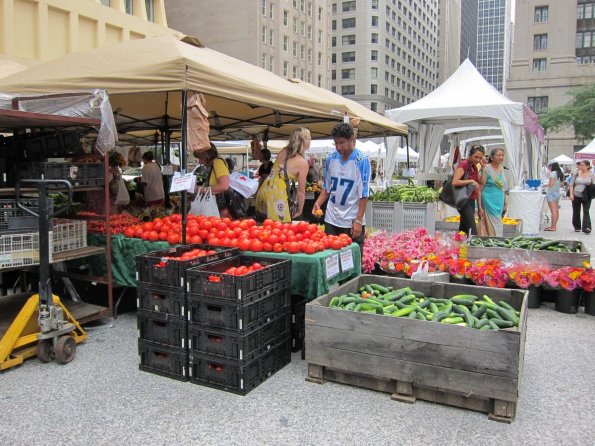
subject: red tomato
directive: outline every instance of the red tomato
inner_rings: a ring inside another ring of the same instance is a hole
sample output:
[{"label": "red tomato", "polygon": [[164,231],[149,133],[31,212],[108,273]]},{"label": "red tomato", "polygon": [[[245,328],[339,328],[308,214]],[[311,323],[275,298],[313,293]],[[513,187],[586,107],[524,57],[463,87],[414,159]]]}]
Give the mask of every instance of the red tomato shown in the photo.
[{"label": "red tomato", "polygon": [[135,233],[133,227],[129,227],[125,229],[124,233],[125,237],[131,238],[134,237]]},{"label": "red tomato", "polygon": [[290,253],[298,253],[300,250],[300,244],[294,241],[292,242],[288,242],[286,246],[286,251]]},{"label": "red tomato", "polygon": [[275,243],[273,246],[273,252],[274,252],[278,253],[283,252],[283,245],[280,243]]},{"label": "red tomato", "polygon": [[247,267],[242,265],[236,268],[236,275],[243,275],[247,273],[248,272],[248,268]]},{"label": "red tomato", "polygon": [[251,266],[254,271],[255,269],[255,271],[263,268],[263,267],[260,263],[256,262],[254,262]]},{"label": "red tomato", "polygon": [[215,227],[220,231],[223,231],[227,230],[227,226],[224,222],[220,221],[221,222],[216,223]]},{"label": "red tomato", "polygon": [[251,243],[250,240],[243,238],[238,241],[238,248],[242,251],[246,251],[250,250]]},{"label": "red tomato", "polygon": [[265,242],[263,244],[263,251],[270,252],[274,251],[273,250],[273,245],[271,243]]},{"label": "red tomato", "polygon": [[151,231],[153,228],[153,223],[151,222],[144,222],[142,226],[144,231]]},{"label": "red tomato", "polygon": [[214,246],[219,246],[220,244],[220,239],[216,237],[212,236],[208,238],[208,244],[210,244]]},{"label": "red tomato", "polygon": [[272,227],[274,223],[275,222],[271,219],[268,219],[268,218],[263,221],[263,226],[266,227]]},{"label": "red tomato", "polygon": [[159,240],[163,241],[167,241],[168,235],[166,232],[161,231],[159,234]]},{"label": "red tomato", "polygon": [[149,233],[148,237],[150,241],[157,241],[159,238],[159,233],[155,231],[149,231]]},{"label": "red tomato", "polygon": [[208,239],[209,235],[209,232],[207,230],[201,229],[198,232],[198,236],[203,240],[204,240]]},{"label": "red tomato", "polygon": [[197,235],[193,235],[191,238],[191,243],[196,244],[200,244],[202,243],[202,239],[201,237]]},{"label": "red tomato", "polygon": [[343,244],[340,239],[335,239],[333,240],[332,240],[330,245],[331,249],[336,250],[341,250],[343,246]]},{"label": "red tomato", "polygon": [[316,246],[314,243],[310,242],[307,242],[305,246],[303,252],[307,254],[312,254],[316,252]]},{"label": "red tomato", "polygon": [[167,238],[167,242],[170,244],[175,244],[179,243],[179,236],[176,234],[172,234],[170,233]]},{"label": "red tomato", "polygon": [[263,244],[261,241],[257,240],[252,240],[250,243],[250,250],[254,252],[259,252],[263,250]]}]

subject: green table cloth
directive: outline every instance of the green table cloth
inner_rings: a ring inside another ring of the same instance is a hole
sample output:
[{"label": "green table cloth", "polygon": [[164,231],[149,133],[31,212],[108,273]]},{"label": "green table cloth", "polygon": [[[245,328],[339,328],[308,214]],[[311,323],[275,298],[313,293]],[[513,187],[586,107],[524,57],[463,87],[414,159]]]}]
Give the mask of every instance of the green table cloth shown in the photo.
[{"label": "green table cloth", "polygon": [[[122,235],[111,235],[112,262],[112,276],[114,283],[125,286],[133,287],[137,287],[136,274],[136,256],[152,251],[168,249],[171,246],[166,242],[152,242],[134,238],[128,238]],[[88,261],[91,274],[95,276],[105,276],[107,272],[105,254],[101,254],[90,257]],[[106,246],[106,239],[105,235],[97,234],[88,234],[88,244],[92,246]]]},{"label": "green table cloth", "polygon": [[[338,251],[327,250],[312,254],[298,254],[263,252],[258,253],[247,251],[241,254],[250,256],[288,259],[292,260],[291,293],[303,296],[308,300],[312,300],[328,292],[331,285],[356,277],[361,274],[361,253],[358,245],[353,243],[348,247],[343,249],[350,251],[353,259],[353,267],[344,271],[339,267],[339,273],[328,279],[327,275],[326,260],[333,255],[338,255]],[[136,287],[136,256],[153,251],[167,249],[172,246],[165,242],[150,242],[135,238],[128,238],[122,235],[112,235],[111,239],[112,257],[112,275],[114,283],[125,286]],[[95,276],[105,276],[106,272],[105,253],[87,258],[91,274]],[[88,244],[92,246],[105,246],[106,240],[105,235],[93,234],[88,234]]]},{"label": "green table cloth", "polygon": [[312,254],[295,254],[283,253],[261,252],[258,253],[247,251],[241,254],[259,257],[290,259],[292,261],[291,294],[304,296],[308,301],[313,300],[320,296],[329,292],[329,288],[334,284],[359,276],[361,273],[361,252],[358,244],[352,243],[349,247],[345,248],[351,251],[353,262],[353,268],[343,271],[342,270],[336,275],[328,279],[326,276],[326,259],[339,253],[334,250],[326,250]]}]

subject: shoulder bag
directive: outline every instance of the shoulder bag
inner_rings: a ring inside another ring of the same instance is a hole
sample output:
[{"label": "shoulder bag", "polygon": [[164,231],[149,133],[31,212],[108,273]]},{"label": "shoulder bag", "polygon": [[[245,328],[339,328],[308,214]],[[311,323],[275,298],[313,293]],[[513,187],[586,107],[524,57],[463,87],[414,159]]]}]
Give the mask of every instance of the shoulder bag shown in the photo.
[{"label": "shoulder bag", "polygon": [[[473,185],[459,186],[459,187],[452,185],[453,176],[450,176],[443,186],[438,199],[446,204],[459,210],[463,208],[466,204],[474,190]],[[462,179],[467,180],[467,169]]]},{"label": "shoulder bag", "polygon": [[[243,196],[230,186],[226,191],[215,195],[216,200],[219,210],[228,209],[232,217],[236,219],[247,218],[247,213],[246,204]],[[207,185],[210,180],[211,174],[214,170],[212,166],[207,176]]]},{"label": "shoulder bag", "polygon": [[285,181],[287,190],[288,202],[289,209],[290,213],[290,219],[297,213],[298,209],[297,196],[297,188],[294,181],[290,182],[287,171],[287,157],[284,162],[283,168]]}]

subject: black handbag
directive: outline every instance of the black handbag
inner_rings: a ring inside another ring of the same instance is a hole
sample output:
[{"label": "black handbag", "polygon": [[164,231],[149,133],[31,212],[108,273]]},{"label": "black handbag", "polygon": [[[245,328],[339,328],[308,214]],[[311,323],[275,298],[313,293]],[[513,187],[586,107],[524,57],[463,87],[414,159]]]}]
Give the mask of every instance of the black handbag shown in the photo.
[{"label": "black handbag", "polygon": [[[451,175],[443,186],[438,198],[446,204],[459,210],[464,208],[474,190],[473,185],[460,186],[458,187],[453,185],[452,182],[453,179]],[[467,179],[467,173],[466,171],[463,180]]]},{"label": "black handbag", "polygon": [[588,199],[591,200],[595,199],[595,183],[592,182],[592,183],[588,185],[583,193],[585,195],[587,195]]}]

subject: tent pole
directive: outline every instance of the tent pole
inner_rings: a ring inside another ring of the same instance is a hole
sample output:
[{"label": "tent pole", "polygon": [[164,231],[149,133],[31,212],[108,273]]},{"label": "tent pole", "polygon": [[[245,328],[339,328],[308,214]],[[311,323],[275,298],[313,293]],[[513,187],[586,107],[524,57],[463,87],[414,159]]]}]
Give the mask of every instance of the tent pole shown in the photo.
[{"label": "tent pole", "polygon": [[409,172],[410,167],[410,163],[409,148],[408,135],[405,135],[405,139],[406,143],[405,145],[406,153],[406,157],[407,169]]},{"label": "tent pole", "polygon": [[[187,166],[186,152],[187,142],[187,91],[185,88],[182,92],[182,104],[181,143],[180,157],[181,169],[181,173],[183,176],[186,172]],[[186,201],[187,197],[187,191],[183,190],[181,194],[182,196],[182,203],[181,207],[182,215],[182,244],[186,244],[186,235],[187,213],[187,205]]]}]

